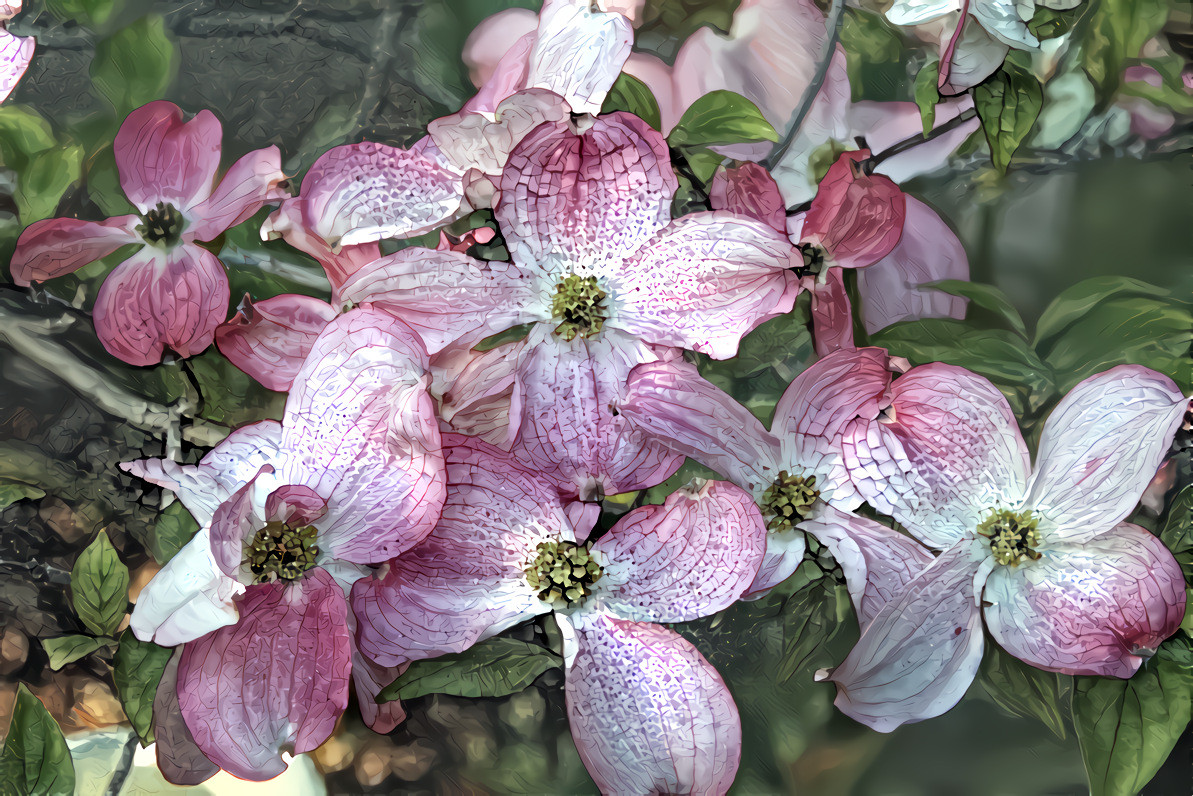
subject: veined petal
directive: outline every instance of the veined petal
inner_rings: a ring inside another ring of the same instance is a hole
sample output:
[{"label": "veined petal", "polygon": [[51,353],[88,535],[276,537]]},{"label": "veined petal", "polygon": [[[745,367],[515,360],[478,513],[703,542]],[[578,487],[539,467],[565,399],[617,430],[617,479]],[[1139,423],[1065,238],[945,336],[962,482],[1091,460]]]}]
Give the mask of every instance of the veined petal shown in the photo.
[{"label": "veined petal", "polygon": [[379,693],[405,671],[405,667],[382,667],[373,663],[358,651],[353,654],[352,671],[358,706],[365,724],[377,733],[386,734],[390,732],[407,717],[401,701],[394,700],[379,704],[375,699]]},{"label": "veined petal", "polygon": [[499,447],[508,448],[519,430],[520,416],[512,418],[515,422],[511,425],[510,406],[514,389],[518,364],[527,345],[525,338],[483,352],[473,350],[466,345],[454,346],[443,351],[431,359],[432,393],[438,397],[438,409],[442,427],[466,435],[480,437]]},{"label": "veined petal", "polygon": [[304,360],[311,350],[318,335],[339,314],[334,308],[319,299],[305,295],[285,294],[255,302],[246,294],[236,315],[216,329],[215,340],[220,352],[235,366],[251,376],[268,389],[281,392],[289,390]]},{"label": "veined petal", "polygon": [[737,601],[755,578],[766,547],[767,529],[751,495],[731,483],[711,480],[691,489],[683,488],[670,494],[663,505],[642,506],[624,515],[593,547],[593,554],[599,554],[604,573],[589,600],[595,609],[619,618],[642,622],[684,622],[711,615]]},{"label": "veined petal", "polygon": [[721,210],[760,221],[781,234],[786,234],[786,208],[778,187],[766,169],[757,163],[746,162],[729,168],[718,168],[709,189],[709,199],[713,210]]},{"label": "veined petal", "polygon": [[566,695],[572,735],[587,770],[603,793],[630,794],[660,793],[725,794],[736,775],[741,753],[741,730],[739,713],[721,677],[693,646],[672,631],[650,623],[633,622],[597,615],[578,628],[578,653],[566,676]]},{"label": "veined petal", "polygon": [[538,15],[528,9],[508,8],[482,20],[467,38],[461,58],[469,69],[471,78],[479,90],[462,108],[462,112],[492,114],[501,102],[527,86],[530,54],[537,38]]},{"label": "veined petal", "polygon": [[266,465],[250,480],[230,495],[215,511],[210,526],[210,547],[214,562],[223,573],[231,578],[249,580],[245,559],[245,548],[256,532],[265,526],[266,521],[274,518],[267,515],[264,502],[259,499],[261,494],[269,495],[274,482],[273,467]]},{"label": "veined petal", "polygon": [[210,194],[220,160],[222,128],[218,119],[209,110],[203,110],[184,123],[182,111],[170,101],[158,100],[147,104],[130,113],[121,126],[114,140],[114,153],[122,188],[129,199],[143,214],[160,202],[171,203],[179,209],[188,208],[206,199]]},{"label": "veined petal", "polygon": [[136,215],[127,215],[96,222],[70,218],[55,218],[34,222],[21,233],[11,260],[10,268],[13,279],[18,285],[26,286],[33,282],[39,282],[65,275],[112,253],[122,246],[141,242],[140,237],[133,231],[139,220]]},{"label": "veined petal", "polygon": [[620,72],[630,52],[633,39],[632,27],[624,15],[593,10],[590,3],[571,0],[547,0],[541,14],[535,43],[530,56],[527,86],[545,88],[565,98],[575,113],[598,114],[606,95]]},{"label": "veined petal", "polygon": [[853,330],[853,313],[851,303],[845,287],[842,269],[834,267],[828,269],[824,285],[817,285],[812,291],[811,309],[813,325],[813,338],[816,354],[822,357],[837,351],[855,349]]},{"label": "veined petal", "polygon": [[793,574],[803,561],[807,547],[806,536],[801,525],[793,528],[768,531],[765,553],[757,575],[744,594],[742,600],[753,600],[761,597]]},{"label": "veined petal", "polygon": [[296,585],[273,583],[250,586],[240,604],[241,620],[237,623],[184,646],[178,669],[178,694],[182,713],[197,745],[211,761],[240,778],[258,781],[275,777],[287,768],[279,756],[282,745],[292,745],[295,753],[310,752],[329,737],[340,714],[347,706],[352,651],[344,594],[330,575],[315,567]]},{"label": "veined petal", "polygon": [[218,773],[219,767],[208,759],[195,743],[182,715],[177,690],[177,673],[181,650],[177,650],[168,662],[156,689],[153,704],[153,730],[157,764],[164,778],[175,785],[190,786],[198,785]]},{"label": "veined petal", "polygon": [[962,4],[962,0],[896,0],[886,12],[886,18],[891,24],[903,26],[917,25],[929,21],[950,12],[960,11]]},{"label": "veined petal", "polygon": [[245,221],[266,204],[279,202],[289,197],[289,193],[278,185],[287,178],[281,170],[280,152],[275,145],[248,153],[236,161],[224,176],[212,195],[188,210],[187,216],[192,220],[185,233],[189,238],[205,241],[211,240],[227,229]]},{"label": "veined petal", "polygon": [[553,92],[541,89],[519,90],[500,102],[493,112],[494,119],[466,107],[458,113],[432,121],[428,126],[428,134],[444,157],[457,169],[463,172],[473,169],[494,177],[499,176],[515,146],[533,129],[546,122],[561,122],[569,117],[570,108],[564,98]]},{"label": "veined petal", "polygon": [[1032,477],[1028,505],[1057,527],[1057,535],[1075,544],[1093,537],[1116,525],[1133,510],[1166,454],[1189,403],[1169,378],[1142,366],[1122,365],[1083,380],[1062,399],[1046,421],[1041,438],[1036,468]]},{"label": "veined petal", "polygon": [[284,239],[286,243],[310,255],[318,261],[323,268],[333,289],[337,289],[357,271],[381,256],[378,244],[374,242],[348,246],[331,245],[306,225],[304,212],[307,202],[304,196],[283,199],[280,207],[267,218],[261,227],[262,240]]},{"label": "veined petal", "polygon": [[968,14],[959,14],[957,24],[947,41],[942,40],[940,62],[943,66],[940,71],[938,84],[942,94],[957,94],[975,86],[985,80],[1001,66],[1009,50],[1008,45],[990,35],[983,26]]},{"label": "veined petal", "polygon": [[898,242],[904,225],[906,209],[905,196],[895,183],[885,176],[862,173],[857,164],[869,157],[870,151],[865,149],[842,153],[828,170],[804,219],[802,230],[802,242],[820,246],[835,265],[842,267],[861,268],[872,264],[889,254]]},{"label": "veined petal", "polygon": [[1024,561],[1017,567],[997,566],[986,583],[984,614],[992,636],[1013,655],[1038,668],[1069,674],[1130,677],[1163,641],[1178,630],[1185,610],[1184,580],[1179,565],[1161,541],[1147,530],[1129,523],[1121,523],[1109,531],[1080,543],[1047,545],[1038,561]]},{"label": "veined petal", "polygon": [[1039,48],[1040,41],[1031,33],[1026,23],[1017,12],[1015,0],[973,0],[969,5],[969,11],[982,25],[990,33],[999,40],[1012,47],[1029,50]]},{"label": "veined petal", "polygon": [[0,30],[0,102],[4,101],[12,92],[29,66],[35,47],[35,40],[31,37],[17,37],[10,34],[5,30]]}]

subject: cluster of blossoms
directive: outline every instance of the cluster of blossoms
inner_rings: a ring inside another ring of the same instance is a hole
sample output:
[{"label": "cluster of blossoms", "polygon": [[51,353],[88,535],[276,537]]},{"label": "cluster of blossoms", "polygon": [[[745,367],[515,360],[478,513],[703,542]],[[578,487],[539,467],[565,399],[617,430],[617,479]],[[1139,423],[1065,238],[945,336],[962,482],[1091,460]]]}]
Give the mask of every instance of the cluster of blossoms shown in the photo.
[{"label": "cluster of blossoms", "polygon": [[[876,330],[899,318],[959,314],[963,302],[917,289],[919,282],[965,274],[964,252],[936,213],[873,168],[866,148],[837,155],[805,212],[786,214],[798,191],[752,161],[719,171],[709,191],[712,210],[672,218],[677,179],[664,136],[635,115],[599,109],[630,55],[633,11],[551,0],[534,26],[494,63],[478,96],[407,151],[372,142],[339,147],[322,156],[290,197],[275,147],[244,155],[217,184],[221,126],[206,110],[187,122],[174,105],[156,101],[129,115],[114,144],[122,186],[139,213],[100,222],[56,218],[29,226],[13,259],[13,277],[25,284],[65,274],[131,243],[140,247],[107,277],[94,308],[97,333],[111,353],[135,365],[157,364],[167,347],[185,358],[211,345],[270,389],[288,391],[283,419],[240,427],[193,466],[160,459],[127,462],[125,470],[174,492],[203,527],[140,594],[130,625],[138,638],[177,648],[154,705],[158,763],[172,782],[197,784],[221,768],[245,779],[269,779],[286,768],[280,752],[309,752],[329,737],[354,688],[365,722],[386,733],[405,718],[400,704],[375,699],[411,662],[458,651],[548,612],[561,630],[568,713],[579,754],[603,792],[725,793],[735,777],[742,745],[739,715],[725,682],[694,646],[663,624],[699,619],[767,593],[796,571],[811,535],[839,563],[862,630],[857,647],[825,677],[837,683],[839,709],[881,732],[941,714],[957,703],[975,676],[987,634],[1022,661],[1049,671],[1126,677],[1179,626],[1186,605],[1183,578],[1173,555],[1147,530],[1124,522],[1163,460],[1190,404],[1166,376],[1125,365],[1086,379],[1058,404],[1045,425],[1034,467],[1007,400],[985,379],[947,364],[912,368],[876,348],[856,348],[845,269],[857,269],[863,325]],[[700,375],[684,352],[732,358],[744,334],[791,309],[799,293],[810,290],[817,361],[797,376],[777,403],[771,428]],[[279,202],[262,231],[312,255],[327,269],[331,300],[282,295],[246,304],[227,322],[228,280],[218,259],[199,243]],[[653,487],[672,476],[688,456],[728,480],[695,482],[598,528],[603,497]],[[383,256],[377,241],[434,230],[479,208],[491,208],[498,227]],[[499,232],[510,259],[483,261],[467,253]],[[679,82],[657,92],[674,109],[691,88]],[[490,348],[476,343],[518,327],[524,332]],[[857,513],[866,502],[900,528]],[[761,6],[743,2],[743,26]],[[782,97],[758,98],[780,115]]]}]

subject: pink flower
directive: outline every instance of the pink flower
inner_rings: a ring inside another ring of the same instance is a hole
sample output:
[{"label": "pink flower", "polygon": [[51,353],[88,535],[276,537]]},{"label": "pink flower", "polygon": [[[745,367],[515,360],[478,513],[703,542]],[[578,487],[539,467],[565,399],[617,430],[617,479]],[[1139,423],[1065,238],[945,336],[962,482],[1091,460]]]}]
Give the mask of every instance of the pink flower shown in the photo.
[{"label": "pink flower", "polygon": [[[304,753],[325,741],[347,703],[350,672],[363,699],[370,700],[392,675],[363,662],[354,667],[353,625],[345,593],[368,569],[403,553],[425,537],[438,520],[444,497],[444,474],[440,438],[426,384],[426,354],[415,333],[387,313],[361,308],[337,318],[318,338],[291,391],[282,424],[267,420],[238,430],[193,467],[166,460],[143,460],[124,465],[125,470],[174,491],[204,527],[142,591],[130,623],[138,637],[165,645],[184,644],[177,672],[178,701],[187,728],[204,755],[222,768],[246,779],[268,779],[286,768],[278,754],[284,744]],[[365,710],[366,719],[389,729],[400,716],[393,708]]]},{"label": "pink flower", "polygon": [[13,279],[20,285],[62,276],[132,243],[143,246],[108,275],[97,296],[93,314],[98,335],[108,352],[133,365],[157,364],[166,345],[185,358],[203,351],[212,341],[215,328],[226,316],[230,289],[220,260],[193,241],[211,241],[227,228],[243,222],[265,204],[287,196],[278,184],[284,179],[276,146],[250,152],[235,163],[213,191],[213,184],[219,164],[221,127],[215,116],[205,109],[186,123],[178,106],[159,100],[130,113],[115,138],[115,156],[123,190],[139,213],[95,222],[71,218],[50,219],[31,224],[20,236],[11,264]]},{"label": "pink flower", "polygon": [[5,0],[0,3],[0,102],[4,101],[12,92],[28,67],[35,47],[35,41],[32,37],[24,38],[14,36],[6,31],[6,24],[22,9],[22,0]]},{"label": "pink flower", "polygon": [[353,606],[360,620],[359,642],[363,653],[387,667],[463,649],[529,618],[552,612],[564,636],[567,705],[573,738],[590,774],[604,793],[725,793],[736,772],[741,750],[740,720],[731,696],[718,674],[688,642],[659,624],[710,616],[736,601],[755,577],[765,543],[765,528],[748,495],[729,483],[709,482],[674,492],[663,505],[644,506],[627,513],[596,543],[585,543],[596,516],[570,512],[549,479],[482,440],[445,436],[449,487],[442,520],[423,544],[395,562],[382,578],[358,581],[352,592]]},{"label": "pink flower", "polygon": [[933,363],[910,370],[889,386],[890,405],[846,436],[846,460],[859,491],[879,511],[888,513],[923,543],[945,552],[879,611],[845,661],[828,675],[838,686],[837,706],[854,718],[882,732],[946,712],[963,696],[977,670],[983,651],[982,622],[1002,648],[1035,667],[1062,673],[1128,677],[1180,624],[1186,605],[1180,566],[1156,536],[1123,520],[1135,507],[1171,443],[1188,403],[1168,378],[1139,366],[1120,366],[1082,381],[1059,403],[1045,424],[1034,469],[1008,403],[991,382],[959,368]]}]

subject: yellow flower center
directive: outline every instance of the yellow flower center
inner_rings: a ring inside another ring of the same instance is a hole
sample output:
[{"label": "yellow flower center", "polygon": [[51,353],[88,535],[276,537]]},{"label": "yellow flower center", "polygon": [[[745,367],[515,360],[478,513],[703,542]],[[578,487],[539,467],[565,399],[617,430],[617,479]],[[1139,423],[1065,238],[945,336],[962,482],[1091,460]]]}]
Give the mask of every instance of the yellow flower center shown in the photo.
[{"label": "yellow flower center", "polygon": [[540,599],[558,608],[570,607],[586,598],[592,592],[592,587],[603,575],[602,569],[591,554],[591,544],[578,544],[573,542],[552,540],[540,543],[537,548],[537,555],[525,571],[528,583],[537,591]]},{"label": "yellow flower center", "polygon": [[1042,555],[1034,550],[1041,545],[1042,541],[1038,528],[1038,518],[1034,517],[1031,511],[1017,512],[1006,510],[992,510],[990,514],[977,528],[977,533],[988,539],[995,561],[1001,565],[1016,566],[1024,559],[1038,560]]},{"label": "yellow flower center", "polygon": [[784,470],[779,473],[774,483],[762,494],[761,505],[764,514],[768,519],[767,528],[772,531],[782,531],[790,529],[803,520],[809,515],[820,494],[815,488],[816,477],[811,475],[791,474]]},{"label": "yellow flower center", "polygon": [[280,521],[271,521],[256,533],[245,549],[245,562],[254,576],[254,583],[272,582],[276,580],[294,581],[316,565],[316,559],[320,551],[315,542],[318,530],[312,526],[293,527]]},{"label": "yellow flower center", "polygon": [[553,317],[561,321],[554,331],[569,342],[577,336],[585,337],[598,334],[607,318],[607,308],[603,305],[608,293],[600,288],[598,281],[594,276],[581,277],[575,274],[570,274],[558,283],[552,305]]}]

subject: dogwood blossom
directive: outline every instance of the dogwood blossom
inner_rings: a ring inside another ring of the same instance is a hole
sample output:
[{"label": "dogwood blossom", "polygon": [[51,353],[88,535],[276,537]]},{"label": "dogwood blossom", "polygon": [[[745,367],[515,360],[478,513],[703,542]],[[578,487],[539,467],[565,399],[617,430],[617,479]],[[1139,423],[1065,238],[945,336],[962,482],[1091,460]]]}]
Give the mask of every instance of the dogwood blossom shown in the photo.
[{"label": "dogwood blossom", "polygon": [[6,23],[20,12],[23,4],[21,0],[0,2],[0,103],[10,95],[29,66],[35,46],[35,40],[31,37],[17,37],[7,32]]}]

